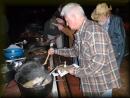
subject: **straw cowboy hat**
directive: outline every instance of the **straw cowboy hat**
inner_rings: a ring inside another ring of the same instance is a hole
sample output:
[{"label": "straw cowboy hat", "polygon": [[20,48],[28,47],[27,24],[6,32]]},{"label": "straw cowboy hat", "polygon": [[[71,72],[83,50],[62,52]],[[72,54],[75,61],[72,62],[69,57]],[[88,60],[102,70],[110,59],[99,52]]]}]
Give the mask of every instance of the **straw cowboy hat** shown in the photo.
[{"label": "straw cowboy hat", "polygon": [[92,19],[97,21],[101,19],[101,17],[105,15],[106,13],[107,12],[113,9],[112,8],[111,5],[109,9],[106,3],[102,3],[100,4],[97,5],[95,10],[92,12],[91,17]]}]

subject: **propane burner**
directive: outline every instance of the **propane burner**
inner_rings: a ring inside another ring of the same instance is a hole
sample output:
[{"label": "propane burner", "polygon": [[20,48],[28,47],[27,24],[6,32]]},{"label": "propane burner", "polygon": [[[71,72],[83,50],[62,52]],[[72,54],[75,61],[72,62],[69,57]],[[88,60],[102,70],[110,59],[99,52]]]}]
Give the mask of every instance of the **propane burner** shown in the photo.
[{"label": "propane burner", "polygon": [[7,63],[8,67],[12,69],[13,68],[15,70],[22,65],[26,58],[27,57],[22,57],[24,58],[18,58],[11,60],[6,60],[6,65]]}]

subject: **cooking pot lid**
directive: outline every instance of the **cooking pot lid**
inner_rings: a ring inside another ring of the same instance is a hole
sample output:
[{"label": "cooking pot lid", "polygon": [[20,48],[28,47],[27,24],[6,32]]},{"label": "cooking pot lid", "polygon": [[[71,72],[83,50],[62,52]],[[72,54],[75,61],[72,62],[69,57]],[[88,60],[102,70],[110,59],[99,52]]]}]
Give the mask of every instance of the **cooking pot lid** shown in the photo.
[{"label": "cooking pot lid", "polygon": [[20,48],[20,47],[14,44],[12,44],[7,48],[5,49],[16,48]]}]

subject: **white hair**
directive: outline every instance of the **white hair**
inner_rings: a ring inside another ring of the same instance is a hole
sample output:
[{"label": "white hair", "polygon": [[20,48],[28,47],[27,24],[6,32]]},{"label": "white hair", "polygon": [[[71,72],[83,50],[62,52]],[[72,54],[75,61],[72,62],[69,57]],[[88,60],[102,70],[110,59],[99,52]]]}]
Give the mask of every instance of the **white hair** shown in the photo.
[{"label": "white hair", "polygon": [[73,15],[75,15],[77,17],[81,16],[80,17],[82,16],[83,18],[85,15],[83,8],[78,4],[76,3],[69,3],[67,4],[63,7],[63,8],[61,12],[61,16],[65,16],[70,17]]}]

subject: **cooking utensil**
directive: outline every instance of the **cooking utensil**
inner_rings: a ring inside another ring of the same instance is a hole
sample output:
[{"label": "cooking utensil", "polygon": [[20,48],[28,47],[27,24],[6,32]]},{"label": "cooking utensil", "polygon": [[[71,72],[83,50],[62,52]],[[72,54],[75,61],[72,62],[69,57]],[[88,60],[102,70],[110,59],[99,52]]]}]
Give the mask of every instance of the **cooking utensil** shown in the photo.
[{"label": "cooking utensil", "polygon": [[46,76],[42,81],[43,82],[39,82],[37,83],[32,87],[37,87],[42,85],[49,75],[51,75],[58,67],[59,66],[56,67],[48,74]]},{"label": "cooking utensil", "polygon": [[[35,56],[31,59],[29,59],[35,62],[39,62],[43,68],[42,64],[44,63],[44,62],[47,56],[43,56],[45,55],[41,56]],[[48,70],[48,64],[45,64],[44,66],[45,70]]]},{"label": "cooking utensil", "polygon": [[31,49],[35,47],[37,43],[36,41],[35,43],[30,46],[29,49]]},{"label": "cooking utensil", "polygon": [[48,57],[49,59],[49,54],[48,54],[46,59],[44,63],[42,64],[45,65],[47,64]]},{"label": "cooking utensil", "polygon": [[21,94],[23,98],[30,98],[28,97],[35,98],[45,98],[52,92],[53,82],[53,78],[55,78],[51,75],[49,75],[47,79],[49,81],[46,83],[45,84],[46,80],[44,83],[45,85],[44,86],[32,87],[24,87],[23,85],[28,82],[37,78],[38,77],[44,77],[50,73],[46,70],[44,68],[39,62],[27,61],[29,62],[26,62],[16,70],[15,79],[15,80],[17,83],[20,90]]},{"label": "cooking utensil", "polygon": [[36,46],[48,46],[49,48],[50,42],[43,42],[37,41],[36,44],[37,42]]},{"label": "cooking utensil", "polygon": [[15,72],[14,69],[7,67],[12,65],[1,64],[2,68],[0,74],[1,79],[0,83],[3,83],[1,84],[6,83],[7,83],[14,79]]},{"label": "cooking utensil", "polygon": [[[35,87],[42,84],[43,82],[44,84],[44,82],[49,75],[51,75],[52,72],[54,72],[53,70],[50,74],[46,75],[46,76],[41,83],[37,83],[32,87]],[[44,63],[42,64],[45,65],[47,64],[48,57],[49,59],[49,54],[48,54],[46,59]]]},{"label": "cooking utensil", "polygon": [[34,47],[36,48],[32,48],[27,51],[27,54],[31,54],[35,51],[43,50],[47,50],[46,47]]},{"label": "cooking utensil", "polygon": [[20,45],[20,46],[23,50],[23,44],[26,44],[28,42],[25,40],[22,41],[24,42],[19,42],[14,44],[16,45]]},{"label": "cooking utensil", "polygon": [[51,23],[55,26],[57,26],[57,24],[55,23]]}]

